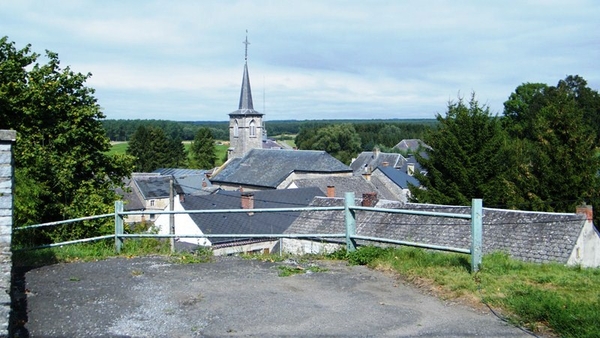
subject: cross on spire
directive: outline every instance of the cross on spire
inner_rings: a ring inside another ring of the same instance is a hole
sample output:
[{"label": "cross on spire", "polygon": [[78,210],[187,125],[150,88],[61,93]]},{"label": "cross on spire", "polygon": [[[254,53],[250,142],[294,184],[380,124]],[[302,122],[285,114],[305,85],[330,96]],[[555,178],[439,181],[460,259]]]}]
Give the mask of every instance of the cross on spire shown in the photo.
[{"label": "cross on spire", "polygon": [[248,36],[247,38],[248,30],[246,30],[246,37],[245,41],[242,42],[245,44],[245,61],[247,62],[248,49],[248,45],[250,44],[248,41]]}]

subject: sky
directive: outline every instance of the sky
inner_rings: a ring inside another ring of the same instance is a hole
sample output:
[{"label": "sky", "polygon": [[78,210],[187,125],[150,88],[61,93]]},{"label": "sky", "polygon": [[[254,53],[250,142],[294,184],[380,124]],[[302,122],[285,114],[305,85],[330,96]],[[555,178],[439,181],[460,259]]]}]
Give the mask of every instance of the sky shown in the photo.
[{"label": "sky", "polygon": [[62,65],[77,72],[93,74],[85,84],[97,90],[95,95],[107,119],[161,119],[177,121],[226,121],[238,107],[244,61],[246,30],[248,39],[248,66],[255,110],[265,114],[265,120],[364,119],[430,119],[446,113],[448,102],[475,95],[479,103],[487,105],[492,114],[502,114],[503,103],[520,84],[537,82],[553,85],[568,75],[581,75],[592,89],[600,90],[600,2],[595,0],[411,1],[325,1],[321,0],[279,1],[207,1],[185,0],[172,1],[80,0],[0,0],[0,36],[7,36],[19,49],[30,43],[33,51],[43,54],[46,49],[58,53]]}]

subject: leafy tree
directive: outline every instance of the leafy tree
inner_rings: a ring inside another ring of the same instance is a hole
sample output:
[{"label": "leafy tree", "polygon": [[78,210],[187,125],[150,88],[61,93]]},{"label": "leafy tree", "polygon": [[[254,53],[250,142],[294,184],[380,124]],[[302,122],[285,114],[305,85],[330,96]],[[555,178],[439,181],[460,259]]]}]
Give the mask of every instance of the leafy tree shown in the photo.
[{"label": "leafy tree", "polygon": [[437,129],[430,130],[426,135],[424,141],[433,148],[426,150],[427,156],[415,155],[427,174],[415,173],[415,177],[420,181],[422,188],[410,187],[413,198],[417,202],[448,204],[469,205],[472,198],[483,198],[487,204],[497,204],[501,202],[504,195],[503,191],[507,189],[505,175],[509,166],[510,154],[506,146],[506,134],[502,128],[500,120],[489,112],[489,107],[479,105],[473,94],[468,104],[460,97],[457,102],[450,102],[445,116],[437,115],[439,125]]},{"label": "leafy tree", "polygon": [[[596,135],[590,125],[586,109],[582,107],[581,95],[575,94],[583,89],[572,85],[573,77],[568,77],[565,81],[560,81],[556,87],[546,86],[523,100],[525,109],[515,114],[511,107],[513,95],[505,105],[505,114],[513,127],[509,129],[515,139],[513,143],[518,154],[518,162],[511,175],[516,188],[513,192],[509,206],[522,209],[545,211],[574,212],[576,205],[584,201],[596,203],[598,198],[600,161],[596,153]],[[516,93],[529,85],[525,84],[517,88]]]},{"label": "leafy tree", "polygon": [[214,142],[213,136],[209,128],[203,127],[198,130],[192,143],[191,144],[190,149],[191,163],[190,167],[195,168],[210,169],[215,166],[216,158]]},{"label": "leafy tree", "polygon": [[[92,75],[73,72],[69,67],[61,68],[58,54],[46,51],[47,64],[38,63],[39,55],[31,52],[29,45],[19,51],[13,42],[9,42],[6,36],[0,39],[0,128],[17,130],[17,141],[15,147],[15,220],[17,226],[79,217],[110,212],[117,197],[114,190],[131,171],[131,158],[122,155],[110,156],[105,153],[111,148],[100,121],[104,116],[94,96],[94,90],[85,86],[85,81]],[[98,221],[88,221],[76,226],[43,229],[26,239],[36,243],[51,239],[58,240],[70,239],[81,235],[90,236],[107,233],[106,222]]]},{"label": "leafy tree", "polygon": [[352,158],[356,156],[361,150],[361,143],[360,138],[351,124],[334,124],[315,130],[305,129],[301,130],[296,139],[296,145],[301,149],[323,150],[335,157],[342,162],[349,164]]},{"label": "leafy tree", "polygon": [[141,172],[150,172],[159,168],[172,167],[180,167],[185,165],[186,156],[185,149],[180,139],[172,139],[167,137],[161,128],[153,127],[148,127],[141,125],[132,136],[126,152],[135,158],[135,170]]}]

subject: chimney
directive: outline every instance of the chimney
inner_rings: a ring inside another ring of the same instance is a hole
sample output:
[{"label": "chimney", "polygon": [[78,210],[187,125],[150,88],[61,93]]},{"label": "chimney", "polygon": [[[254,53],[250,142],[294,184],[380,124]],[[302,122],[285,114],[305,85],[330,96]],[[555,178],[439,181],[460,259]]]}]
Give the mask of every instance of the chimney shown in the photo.
[{"label": "chimney", "polygon": [[411,176],[413,176],[414,175],[415,165],[412,163],[407,163],[407,174]]},{"label": "chimney", "polygon": [[385,161],[386,162],[382,162],[382,166],[385,167],[389,166],[389,162]]},{"label": "chimney", "polygon": [[587,205],[584,203],[581,205],[576,207],[576,213],[579,214],[585,214],[588,221],[592,221],[593,219],[593,208],[591,205]]},{"label": "chimney", "polygon": [[373,152],[373,158],[375,158],[375,159],[379,156],[380,152],[380,149],[378,147],[374,147]]},{"label": "chimney", "polygon": [[328,185],[327,188],[327,197],[330,198],[334,198],[335,196],[335,186],[331,185]]},{"label": "chimney", "polygon": [[365,207],[372,207],[378,202],[377,193],[375,192],[371,192],[367,193],[363,193],[362,206]]},{"label": "chimney", "polygon": [[[242,192],[241,195],[241,208],[244,209],[254,209],[254,194],[251,192]],[[249,212],[248,215],[253,215],[253,212]]]},{"label": "chimney", "polygon": [[207,187],[207,183],[203,178],[202,183],[202,188],[206,188]]},{"label": "chimney", "polygon": [[371,180],[371,173],[369,172],[365,172],[367,173],[362,174],[363,178],[367,181],[370,182]]}]

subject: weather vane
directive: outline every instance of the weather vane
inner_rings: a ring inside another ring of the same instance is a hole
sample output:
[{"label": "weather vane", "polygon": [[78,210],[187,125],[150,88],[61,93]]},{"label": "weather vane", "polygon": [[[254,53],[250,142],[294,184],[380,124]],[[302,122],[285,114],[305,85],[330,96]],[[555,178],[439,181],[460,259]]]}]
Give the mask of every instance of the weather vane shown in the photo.
[{"label": "weather vane", "polygon": [[249,44],[247,36],[248,34],[248,30],[246,30],[246,38],[244,42],[243,42],[245,45],[245,61],[247,61],[248,50],[248,46],[250,43]]}]

